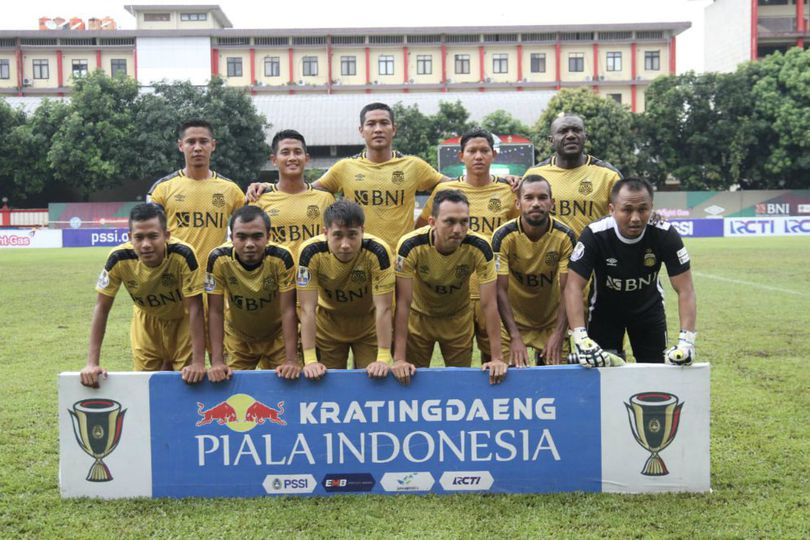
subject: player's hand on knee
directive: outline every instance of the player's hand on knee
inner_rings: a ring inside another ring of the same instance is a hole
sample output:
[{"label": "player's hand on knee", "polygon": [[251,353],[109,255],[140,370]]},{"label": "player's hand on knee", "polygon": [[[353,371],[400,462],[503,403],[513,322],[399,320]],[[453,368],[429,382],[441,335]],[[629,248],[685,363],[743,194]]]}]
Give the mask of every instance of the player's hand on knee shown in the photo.
[{"label": "player's hand on knee", "polygon": [[292,362],[286,361],[278,366],[275,370],[278,377],[291,380],[298,379],[302,370],[301,365],[297,362]]},{"label": "player's hand on knee", "polygon": [[209,381],[213,383],[217,383],[226,380],[230,380],[232,373],[232,369],[224,363],[220,363],[212,366],[208,369],[207,376]]},{"label": "player's hand on knee", "polygon": [[482,365],[482,371],[489,371],[489,380],[490,384],[500,384],[505,377],[509,366],[501,360],[492,360]]},{"label": "player's hand on knee", "polygon": [[379,361],[375,361],[368,365],[366,369],[367,373],[370,378],[385,378],[388,374],[390,368],[388,364]]},{"label": "player's hand on knee", "polygon": [[206,368],[202,365],[192,363],[181,370],[181,376],[184,381],[189,384],[194,384],[198,383],[204,379],[206,374]]},{"label": "player's hand on knee", "polygon": [[107,370],[97,365],[87,365],[81,370],[80,375],[81,384],[88,387],[95,388],[99,388],[99,382],[100,378],[107,378],[108,374]]},{"label": "player's hand on knee", "polygon": [[414,365],[404,360],[395,361],[391,369],[391,371],[396,379],[403,384],[409,384],[412,376],[415,376],[416,369]]},{"label": "player's hand on knee", "polygon": [[255,202],[264,192],[268,188],[269,184],[265,183],[255,182],[249,185],[246,191],[246,200],[248,203]]},{"label": "player's hand on knee", "polygon": [[319,362],[314,362],[304,366],[303,370],[305,378],[312,380],[317,380],[324,376],[327,372],[327,368],[323,364]]},{"label": "player's hand on knee", "polygon": [[518,336],[510,341],[510,363],[516,367],[527,367],[529,364],[527,348],[523,342]]},{"label": "player's hand on knee", "polygon": [[665,351],[664,356],[665,363],[673,365],[684,366],[691,365],[695,358],[695,346],[696,332],[681,330],[679,336],[677,345],[671,347]]},{"label": "player's hand on knee", "polygon": [[610,358],[595,341],[589,337],[584,327],[579,327],[572,330],[571,335],[571,342],[572,356],[579,364],[589,368],[610,366]]}]

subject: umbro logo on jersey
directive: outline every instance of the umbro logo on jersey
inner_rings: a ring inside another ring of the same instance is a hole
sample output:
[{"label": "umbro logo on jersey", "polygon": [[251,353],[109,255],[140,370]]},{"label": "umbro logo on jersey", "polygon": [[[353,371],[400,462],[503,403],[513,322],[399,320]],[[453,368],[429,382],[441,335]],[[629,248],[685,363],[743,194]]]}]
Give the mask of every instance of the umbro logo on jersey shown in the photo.
[{"label": "umbro logo on jersey", "polygon": [[183,194],[176,194],[174,198],[175,201],[178,202],[182,202],[185,200],[186,196]]},{"label": "umbro logo on jersey", "polygon": [[358,175],[355,175],[354,179],[359,182],[359,181],[363,181],[365,179],[365,175],[361,174],[356,174]]},{"label": "umbro logo on jersey", "polygon": [[616,267],[618,263],[618,260],[614,258],[607,258],[606,261],[607,266]]}]

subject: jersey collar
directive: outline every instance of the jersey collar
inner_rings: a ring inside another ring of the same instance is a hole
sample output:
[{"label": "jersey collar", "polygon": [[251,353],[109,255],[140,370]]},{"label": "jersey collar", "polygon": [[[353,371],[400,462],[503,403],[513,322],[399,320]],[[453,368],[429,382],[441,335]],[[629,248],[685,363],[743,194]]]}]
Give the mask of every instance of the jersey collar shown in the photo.
[{"label": "jersey collar", "polygon": [[609,218],[611,219],[614,231],[617,237],[621,242],[625,244],[632,245],[639,243],[644,237],[647,229],[647,227],[645,226],[638,238],[627,238],[622,235],[614,218]]}]

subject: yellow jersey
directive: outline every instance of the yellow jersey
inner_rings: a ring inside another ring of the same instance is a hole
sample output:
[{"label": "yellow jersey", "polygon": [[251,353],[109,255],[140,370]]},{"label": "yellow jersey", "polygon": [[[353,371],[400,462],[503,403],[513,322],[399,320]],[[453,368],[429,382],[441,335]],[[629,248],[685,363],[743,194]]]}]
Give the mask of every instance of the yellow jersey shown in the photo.
[{"label": "yellow jersey", "polygon": [[127,242],[116,247],[111,251],[96,284],[96,292],[114,298],[122,283],[134,302],[135,309],[162,320],[182,319],[185,315],[184,298],[203,294],[203,275],[193,248],[189,244],[171,237],[166,244],[166,254],[161,264],[156,267],[149,267],[140,261],[131,243]]},{"label": "yellow jersey", "polygon": [[232,244],[228,242],[212,250],[208,258],[205,286],[206,292],[210,294],[227,295],[227,306],[225,316],[225,333],[244,341],[256,340],[265,341],[275,339],[282,331],[280,294],[294,289],[295,268],[293,256],[288,248],[270,243],[265,249],[265,255],[261,262],[251,268],[245,267],[238,259]]}]

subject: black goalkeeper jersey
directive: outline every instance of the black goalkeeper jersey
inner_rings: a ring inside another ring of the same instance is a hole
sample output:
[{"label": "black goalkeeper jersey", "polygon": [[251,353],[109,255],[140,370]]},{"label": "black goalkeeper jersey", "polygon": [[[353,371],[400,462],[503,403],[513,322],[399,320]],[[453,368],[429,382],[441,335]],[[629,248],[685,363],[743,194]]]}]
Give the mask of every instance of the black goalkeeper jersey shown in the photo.
[{"label": "black goalkeeper jersey", "polygon": [[593,223],[585,228],[570,258],[569,271],[575,272],[587,280],[594,273],[593,289],[590,302],[591,317],[616,317],[626,321],[663,312],[663,290],[660,283],[659,274],[662,263],[666,264],[669,276],[678,275],[690,269],[690,258],[679,234],[669,222],[650,221],[639,238],[631,239],[625,238],[620,234],[615,220],[609,216]]}]

